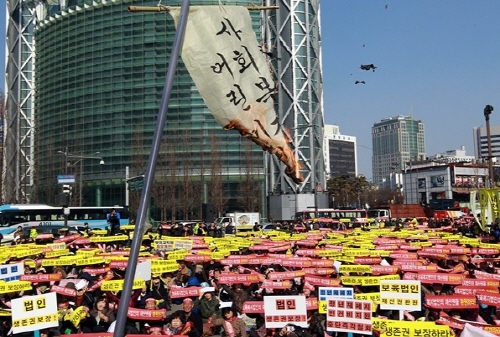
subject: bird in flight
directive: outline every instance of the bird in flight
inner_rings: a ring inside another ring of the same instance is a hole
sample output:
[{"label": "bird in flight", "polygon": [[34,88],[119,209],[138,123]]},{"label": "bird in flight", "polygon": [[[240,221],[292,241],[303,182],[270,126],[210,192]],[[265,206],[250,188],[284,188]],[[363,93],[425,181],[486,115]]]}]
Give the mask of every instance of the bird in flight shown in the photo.
[{"label": "bird in flight", "polygon": [[365,84],[365,83],[364,79],[363,81],[360,81],[356,80],[355,83],[356,84]]},{"label": "bird in flight", "polygon": [[368,70],[367,71],[371,69],[374,72],[377,67],[373,64],[367,64],[363,65],[363,63],[360,67],[360,69],[364,70]]}]

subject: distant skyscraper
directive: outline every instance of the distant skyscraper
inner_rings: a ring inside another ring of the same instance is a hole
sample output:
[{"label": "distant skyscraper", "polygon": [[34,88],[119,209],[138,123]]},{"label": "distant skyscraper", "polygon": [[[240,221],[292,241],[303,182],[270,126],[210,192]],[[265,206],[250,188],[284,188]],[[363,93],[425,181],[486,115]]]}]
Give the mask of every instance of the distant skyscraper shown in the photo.
[{"label": "distant skyscraper", "polygon": [[384,119],[375,123],[372,129],[372,142],[373,152],[372,163],[373,183],[377,185],[381,185],[384,177],[388,176],[392,172],[401,171],[404,167],[405,163],[411,160],[415,160],[425,158],[425,141],[424,124],[419,120],[414,119],[413,116],[398,116]]},{"label": "distant skyscraper", "polygon": [[327,179],[344,175],[348,175],[351,177],[357,176],[357,162],[356,141],[356,137],[344,135],[340,134],[339,127],[334,125],[325,125],[324,134],[324,154],[326,165],[326,177]]},{"label": "distant skyscraper", "polygon": [[[485,125],[484,127],[477,127],[473,128],[474,150],[475,157],[478,159],[488,160],[488,154],[487,133]],[[492,156],[496,158],[500,158],[500,125],[495,126],[490,126],[490,134],[491,140]]]}]

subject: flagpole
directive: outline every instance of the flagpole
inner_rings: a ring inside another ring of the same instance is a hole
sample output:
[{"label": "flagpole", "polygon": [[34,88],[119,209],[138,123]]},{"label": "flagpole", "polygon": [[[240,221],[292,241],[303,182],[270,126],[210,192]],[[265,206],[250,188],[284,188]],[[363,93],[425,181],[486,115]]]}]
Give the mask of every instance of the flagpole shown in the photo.
[{"label": "flagpole", "polygon": [[181,10],[178,26],[176,32],[168,66],[160,107],[147,166],[146,168],[143,187],[136,222],[128,263],[116,319],[115,329],[113,335],[115,337],[121,337],[125,336],[125,328],[136,267],[142,241],[142,237],[145,230],[145,222],[151,195],[152,184],[154,180],[156,165],[159,154],[163,131],[167,115],[168,107],[179,56],[181,51],[188,18],[190,4],[190,0],[183,0]]},{"label": "flagpole", "polygon": [[[169,12],[171,8],[171,6],[159,5],[157,6],[129,6],[128,9],[129,12]],[[244,6],[249,10],[272,10],[279,9],[279,6],[266,6],[250,5],[248,6]]]}]

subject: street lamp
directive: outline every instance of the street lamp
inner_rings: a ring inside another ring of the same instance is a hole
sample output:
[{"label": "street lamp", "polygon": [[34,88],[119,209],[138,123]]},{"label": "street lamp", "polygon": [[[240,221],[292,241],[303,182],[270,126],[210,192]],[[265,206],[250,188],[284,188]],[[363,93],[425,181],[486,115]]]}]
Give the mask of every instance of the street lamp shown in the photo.
[{"label": "street lamp", "polygon": [[[80,163],[79,186],[79,206],[82,207],[82,201],[83,179],[83,159],[96,159],[100,160],[99,165],[104,165],[105,163],[102,157],[95,156],[101,152],[95,152],[94,155],[85,156],[83,155],[75,155],[68,152],[68,148],[66,147],[65,151],[57,151],[65,156],[65,174],[68,174],[68,166],[74,166],[79,163]],[[79,159],[72,164],[67,161],[70,159]]]},{"label": "street lamp", "polygon": [[484,113],[486,124],[487,139],[488,153],[488,158],[489,176],[490,188],[494,186],[494,177],[493,164],[493,160],[491,142],[490,125],[489,121],[490,119],[490,115],[494,109],[492,105],[486,105],[484,109]]}]

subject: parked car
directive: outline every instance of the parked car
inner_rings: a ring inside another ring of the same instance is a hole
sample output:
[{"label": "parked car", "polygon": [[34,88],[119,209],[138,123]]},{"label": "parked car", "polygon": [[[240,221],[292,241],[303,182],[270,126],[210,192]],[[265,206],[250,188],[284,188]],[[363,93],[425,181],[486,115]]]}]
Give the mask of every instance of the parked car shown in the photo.
[{"label": "parked car", "polygon": [[276,230],[276,225],[272,223],[262,223],[261,225],[262,227],[262,231],[265,232]]}]

